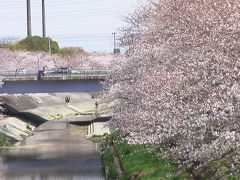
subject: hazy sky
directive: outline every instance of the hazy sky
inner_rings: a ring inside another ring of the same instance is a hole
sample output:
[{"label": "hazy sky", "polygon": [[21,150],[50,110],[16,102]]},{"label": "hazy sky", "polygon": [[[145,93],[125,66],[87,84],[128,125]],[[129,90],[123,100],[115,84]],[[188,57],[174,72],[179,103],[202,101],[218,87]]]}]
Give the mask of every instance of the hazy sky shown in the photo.
[{"label": "hazy sky", "polygon": [[[46,8],[46,29],[47,35],[58,41],[61,47],[68,46],[79,46],[88,51],[100,51],[111,52],[113,48],[113,39],[112,32],[118,31],[118,28],[124,25],[122,17],[133,11],[139,3],[138,0],[45,0]],[[15,37],[20,39],[26,37],[26,0],[0,0],[0,38],[7,37]],[[41,0],[31,0],[32,20],[32,34],[42,36],[41,5]]]}]

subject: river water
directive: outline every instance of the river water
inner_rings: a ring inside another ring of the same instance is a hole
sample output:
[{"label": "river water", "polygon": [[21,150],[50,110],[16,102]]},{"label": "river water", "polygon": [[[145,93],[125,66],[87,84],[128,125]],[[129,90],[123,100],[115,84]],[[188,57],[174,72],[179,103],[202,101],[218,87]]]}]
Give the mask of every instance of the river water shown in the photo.
[{"label": "river water", "polygon": [[2,88],[0,88],[0,94],[14,94],[35,93],[54,93],[75,92],[100,92],[104,90],[102,85],[99,80],[94,80],[88,79],[90,80],[67,80],[39,81],[12,81],[4,82],[4,84]]},{"label": "river water", "polygon": [[0,160],[0,179],[3,180],[103,180],[102,165],[100,156],[97,144],[87,140],[84,137],[86,129],[73,125],[69,125],[64,122],[46,122],[37,128],[34,135],[26,140],[25,142],[20,145],[13,147],[2,153]]}]

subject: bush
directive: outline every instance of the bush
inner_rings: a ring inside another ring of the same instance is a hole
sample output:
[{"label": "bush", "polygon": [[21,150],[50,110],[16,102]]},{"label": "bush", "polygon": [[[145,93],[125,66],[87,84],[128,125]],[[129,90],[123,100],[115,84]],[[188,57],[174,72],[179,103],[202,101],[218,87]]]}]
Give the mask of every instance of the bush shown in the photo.
[{"label": "bush", "polygon": [[32,129],[30,125],[28,124],[27,123],[26,128],[27,130],[32,131]]},{"label": "bush", "polygon": [[21,46],[21,45],[17,43],[15,44],[8,44],[3,47],[9,49],[13,51],[24,50]]},{"label": "bush", "polygon": [[104,165],[105,165],[108,170],[109,171],[106,171],[107,180],[114,180],[118,178],[118,175],[116,166],[114,162],[114,156],[110,149],[106,143],[105,143],[103,144],[102,145],[103,149],[103,153],[102,157]]},{"label": "bush", "polygon": [[4,134],[0,133],[0,147],[3,146],[7,146],[8,145],[8,141],[6,136]]},{"label": "bush", "polygon": [[27,138],[28,137],[24,134],[20,134],[20,138],[21,136],[22,140],[26,140]]},{"label": "bush", "polygon": [[[28,37],[15,44],[9,45],[6,47],[12,50],[18,50],[35,51],[41,51],[48,52],[49,50],[49,38],[44,38],[37,36],[31,36],[33,37]],[[58,53],[59,51],[59,47],[58,43],[50,38],[50,42],[51,50],[52,53]]]},{"label": "bush", "polygon": [[84,53],[84,50],[80,47],[66,47],[61,49],[60,48],[59,54],[63,56],[64,57],[74,56],[76,54],[80,54]]},{"label": "bush", "polygon": [[[114,157],[117,158],[122,165],[121,165],[123,173],[119,178],[122,180],[128,180],[133,179],[146,180],[144,179],[153,180],[163,179],[165,180],[169,179],[177,180],[181,180],[189,178],[189,174],[185,173],[180,174],[176,175],[177,169],[176,164],[169,159],[164,158],[160,156],[163,151],[162,149],[147,145],[136,145],[138,144],[132,145],[128,144],[125,140],[120,138],[120,134],[116,131],[109,135],[108,134],[102,144],[103,154],[102,158],[105,166],[108,167],[107,175],[107,179],[117,179],[118,175],[116,165],[114,161]],[[110,147],[111,146],[114,148],[110,149]]]}]

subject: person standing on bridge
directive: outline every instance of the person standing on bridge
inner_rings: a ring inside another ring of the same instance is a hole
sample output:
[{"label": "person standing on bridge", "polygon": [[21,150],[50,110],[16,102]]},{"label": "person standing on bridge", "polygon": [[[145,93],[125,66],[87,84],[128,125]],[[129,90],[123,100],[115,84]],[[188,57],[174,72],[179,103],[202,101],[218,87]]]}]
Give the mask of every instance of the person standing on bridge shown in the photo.
[{"label": "person standing on bridge", "polygon": [[42,73],[41,74],[43,78],[45,74],[45,67],[42,68]]}]

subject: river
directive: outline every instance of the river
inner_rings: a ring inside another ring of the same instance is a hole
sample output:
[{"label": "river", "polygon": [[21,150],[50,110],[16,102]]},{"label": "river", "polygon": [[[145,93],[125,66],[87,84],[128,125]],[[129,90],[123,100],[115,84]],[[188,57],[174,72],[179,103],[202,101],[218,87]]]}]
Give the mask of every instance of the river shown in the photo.
[{"label": "river", "polygon": [[52,122],[47,122],[41,125],[35,130],[35,134],[27,139],[24,143],[11,148],[1,154],[0,163],[0,179],[3,180],[103,180],[102,165],[100,156],[97,144],[85,139],[84,137],[86,129],[82,127],[69,124],[69,125],[64,122],[50,121]]},{"label": "river", "polygon": [[4,82],[4,84],[2,88],[0,88],[0,94],[15,94],[34,93],[51,93],[82,92],[100,92],[104,90],[102,85],[100,82],[102,81],[90,79],[88,80],[65,80],[39,81],[14,81]]}]

